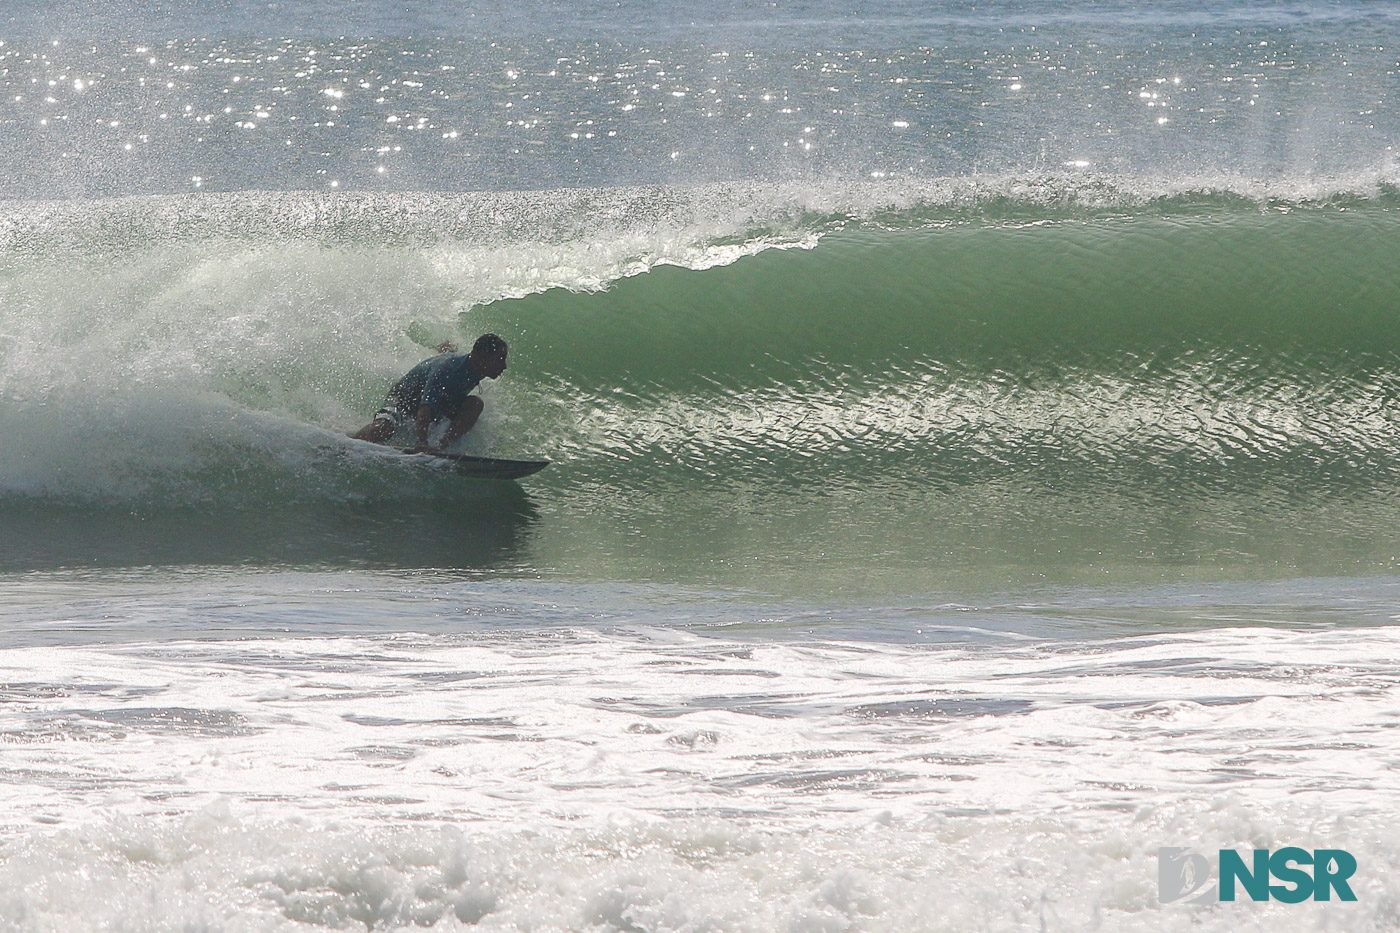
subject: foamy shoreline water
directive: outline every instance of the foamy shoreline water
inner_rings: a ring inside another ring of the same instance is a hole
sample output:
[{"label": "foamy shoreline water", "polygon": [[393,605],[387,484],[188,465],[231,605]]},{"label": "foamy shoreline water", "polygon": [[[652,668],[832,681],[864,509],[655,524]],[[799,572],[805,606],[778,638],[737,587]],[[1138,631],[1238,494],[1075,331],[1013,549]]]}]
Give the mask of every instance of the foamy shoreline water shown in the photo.
[{"label": "foamy shoreline water", "polygon": [[[481,634],[216,640],[13,649],[3,651],[6,839],[0,846],[1,907],[15,930],[98,929],[120,917],[146,930],[198,922],[216,929],[293,929],[295,924],[481,923],[485,928],[804,929],[1068,929],[1096,919],[1114,929],[1241,928],[1239,924],[1344,922],[1348,929],[1382,929],[1392,894],[1387,880],[1396,716],[1395,636],[1389,627],[1303,631],[1222,628],[1091,641],[986,641],[950,646],[719,636],[623,625],[608,633],[570,626],[536,633],[499,627]],[[1360,860],[1359,903],[1309,907],[1221,905],[1205,912],[1156,904],[1156,849],[1169,843],[1211,848],[1297,845],[1346,848]]]}]

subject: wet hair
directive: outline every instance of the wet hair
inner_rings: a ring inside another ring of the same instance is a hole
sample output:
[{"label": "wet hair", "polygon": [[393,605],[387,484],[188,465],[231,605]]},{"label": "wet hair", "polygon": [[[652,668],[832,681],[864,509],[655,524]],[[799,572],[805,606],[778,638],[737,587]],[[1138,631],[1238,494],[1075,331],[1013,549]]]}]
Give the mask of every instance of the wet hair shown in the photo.
[{"label": "wet hair", "polygon": [[493,359],[498,359],[506,356],[507,346],[505,341],[497,335],[489,333],[481,336],[476,340],[471,351],[473,355],[478,355]]}]

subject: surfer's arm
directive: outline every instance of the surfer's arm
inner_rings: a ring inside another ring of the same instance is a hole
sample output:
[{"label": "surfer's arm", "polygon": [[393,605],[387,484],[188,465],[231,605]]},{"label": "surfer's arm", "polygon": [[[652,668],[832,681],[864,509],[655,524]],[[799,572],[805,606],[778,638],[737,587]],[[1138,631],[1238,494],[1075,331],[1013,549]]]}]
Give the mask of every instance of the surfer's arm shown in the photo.
[{"label": "surfer's arm", "polygon": [[467,396],[463,401],[457,414],[447,428],[442,439],[442,445],[444,449],[449,448],[475,425],[484,407],[482,400],[475,396]]},{"label": "surfer's arm", "polygon": [[418,447],[422,449],[428,448],[428,434],[433,422],[433,409],[428,405],[420,405],[415,415],[415,428]]}]

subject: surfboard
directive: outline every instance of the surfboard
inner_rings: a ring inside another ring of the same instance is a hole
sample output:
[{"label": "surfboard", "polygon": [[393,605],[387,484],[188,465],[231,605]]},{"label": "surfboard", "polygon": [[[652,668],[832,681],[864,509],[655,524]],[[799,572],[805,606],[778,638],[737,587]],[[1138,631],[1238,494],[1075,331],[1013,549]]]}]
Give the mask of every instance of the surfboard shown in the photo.
[{"label": "surfboard", "polygon": [[537,473],[549,465],[551,460],[515,460],[452,454],[435,454],[415,451],[411,449],[402,449],[403,453],[450,463],[453,471],[460,475],[476,478],[489,479],[517,479]]}]

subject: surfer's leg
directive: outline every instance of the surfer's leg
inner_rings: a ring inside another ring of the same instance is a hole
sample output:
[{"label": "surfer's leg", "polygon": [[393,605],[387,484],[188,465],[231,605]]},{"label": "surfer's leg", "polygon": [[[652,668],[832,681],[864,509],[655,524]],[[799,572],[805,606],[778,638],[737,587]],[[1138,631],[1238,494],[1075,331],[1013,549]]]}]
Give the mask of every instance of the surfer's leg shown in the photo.
[{"label": "surfer's leg", "polygon": [[393,410],[386,408],[376,413],[374,420],[356,432],[349,435],[352,439],[357,439],[379,444],[388,444],[392,439],[398,428],[399,418]]},{"label": "surfer's leg", "polygon": [[477,421],[484,407],[482,400],[475,396],[468,396],[463,402],[460,409],[448,427],[443,437],[441,444],[443,448],[449,447],[472,428]]},{"label": "surfer's leg", "polygon": [[394,431],[394,426],[382,420],[376,420],[349,435],[351,438],[381,444],[387,444]]}]

